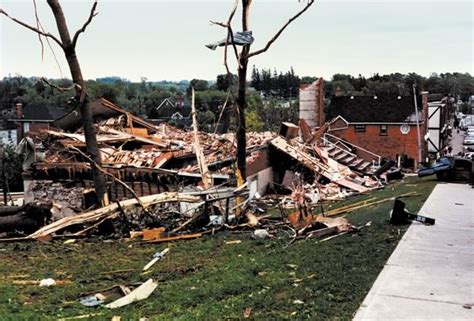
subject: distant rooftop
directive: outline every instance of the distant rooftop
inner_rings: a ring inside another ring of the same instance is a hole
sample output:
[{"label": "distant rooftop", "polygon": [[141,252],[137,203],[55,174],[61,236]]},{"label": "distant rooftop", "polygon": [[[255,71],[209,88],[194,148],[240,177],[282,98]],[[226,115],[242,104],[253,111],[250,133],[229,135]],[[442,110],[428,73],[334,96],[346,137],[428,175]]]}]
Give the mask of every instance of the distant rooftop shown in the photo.
[{"label": "distant rooftop", "polygon": [[[351,123],[391,123],[399,123],[408,121],[414,113],[414,102],[412,96],[383,96],[379,97],[375,96],[343,96],[332,98],[326,114],[326,120],[332,119],[340,115],[347,121]],[[418,99],[418,110],[421,111],[422,107],[420,96]]]}]

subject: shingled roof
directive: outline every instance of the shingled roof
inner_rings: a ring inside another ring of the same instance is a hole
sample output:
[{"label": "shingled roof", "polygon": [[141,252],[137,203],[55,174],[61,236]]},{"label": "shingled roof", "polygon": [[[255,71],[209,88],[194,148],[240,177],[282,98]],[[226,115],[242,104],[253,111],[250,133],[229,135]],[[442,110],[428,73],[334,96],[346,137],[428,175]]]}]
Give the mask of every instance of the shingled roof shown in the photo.
[{"label": "shingled roof", "polygon": [[[387,96],[374,98],[374,96],[343,96],[339,97],[333,97],[326,113],[326,121],[340,116],[350,123],[400,123],[408,121],[414,116],[414,102],[412,96]],[[421,99],[418,99],[418,109],[420,112],[422,108]]]},{"label": "shingled roof", "polygon": [[23,107],[23,119],[27,120],[48,121],[53,121],[58,118],[62,117],[64,115],[69,111],[61,107],[45,104],[47,103],[30,103]]}]

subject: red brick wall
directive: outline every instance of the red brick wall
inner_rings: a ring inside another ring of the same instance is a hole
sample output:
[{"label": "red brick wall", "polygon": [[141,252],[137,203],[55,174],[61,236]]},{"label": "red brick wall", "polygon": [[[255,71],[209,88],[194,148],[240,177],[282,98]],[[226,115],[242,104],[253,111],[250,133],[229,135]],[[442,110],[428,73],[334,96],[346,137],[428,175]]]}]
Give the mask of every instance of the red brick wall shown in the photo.
[{"label": "red brick wall", "polygon": [[[331,131],[330,133],[381,156],[395,160],[397,155],[405,154],[417,161],[418,159],[417,130],[415,125],[410,126],[410,130],[408,134],[405,135],[400,132],[400,125],[388,125],[388,131],[386,136],[380,136],[380,125],[366,125],[366,132],[355,132],[354,125],[350,125],[347,129]],[[421,139],[423,144],[424,125],[420,125],[420,129]]]}]

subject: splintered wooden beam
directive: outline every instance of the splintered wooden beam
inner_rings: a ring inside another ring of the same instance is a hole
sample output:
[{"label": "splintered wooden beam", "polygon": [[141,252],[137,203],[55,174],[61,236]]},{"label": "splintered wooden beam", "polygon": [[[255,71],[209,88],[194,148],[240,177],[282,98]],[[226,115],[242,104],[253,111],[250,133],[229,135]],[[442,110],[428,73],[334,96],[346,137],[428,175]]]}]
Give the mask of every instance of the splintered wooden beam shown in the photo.
[{"label": "splintered wooden beam", "polygon": [[194,88],[192,88],[192,101],[191,105],[192,111],[193,131],[194,135],[194,148],[199,168],[202,178],[203,183],[206,190],[212,186],[212,178],[210,174],[204,154],[200,144],[197,119],[195,105],[195,97]]},{"label": "splintered wooden beam", "polygon": [[164,193],[140,197],[139,199],[130,199],[114,203],[104,207],[88,212],[69,217],[66,217],[50,224],[29,235],[28,238],[33,239],[43,238],[49,235],[72,225],[94,222],[104,219],[110,219],[116,217],[124,209],[130,208],[139,205],[139,201],[145,206],[149,206],[154,204],[170,202],[200,202],[201,198],[197,196],[193,196],[175,192],[166,192]]}]

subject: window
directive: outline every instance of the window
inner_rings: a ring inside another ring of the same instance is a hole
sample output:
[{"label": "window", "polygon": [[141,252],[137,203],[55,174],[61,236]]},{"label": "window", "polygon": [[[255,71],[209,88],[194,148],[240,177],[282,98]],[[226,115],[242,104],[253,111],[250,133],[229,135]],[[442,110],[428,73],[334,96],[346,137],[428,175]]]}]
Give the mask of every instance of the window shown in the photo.
[{"label": "window", "polygon": [[354,130],[355,128],[355,132],[366,132],[366,125],[355,125]]},{"label": "window", "polygon": [[386,125],[380,125],[380,135],[383,136],[387,136],[388,134],[388,126]]}]

